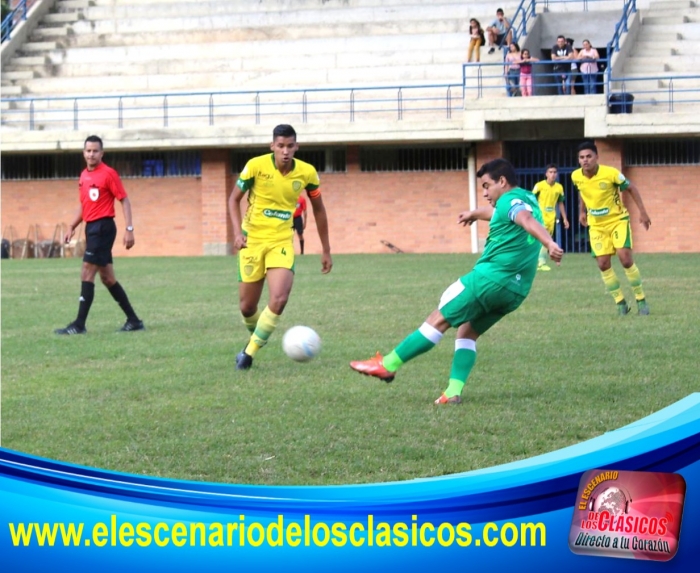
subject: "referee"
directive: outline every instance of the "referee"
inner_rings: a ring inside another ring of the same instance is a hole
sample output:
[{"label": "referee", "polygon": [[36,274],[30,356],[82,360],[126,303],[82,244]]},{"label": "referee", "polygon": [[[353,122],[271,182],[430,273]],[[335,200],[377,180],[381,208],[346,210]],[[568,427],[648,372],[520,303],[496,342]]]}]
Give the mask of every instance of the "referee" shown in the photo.
[{"label": "referee", "polygon": [[114,220],[115,215],[114,200],[119,200],[122,204],[126,227],[123,243],[128,250],[134,246],[131,205],[117,172],[102,162],[103,153],[103,142],[97,135],[91,135],[85,140],[83,154],[87,166],[81,174],[79,182],[80,206],[65,238],[66,243],[70,242],[76,228],[83,220],[86,224],[86,245],[81,272],[81,291],[77,318],[65,328],[55,329],[55,333],[61,335],[85,334],[87,317],[94,298],[95,275],[99,272],[101,280],[127,317],[126,322],[119,330],[129,332],[144,329],[144,324],[135,313],[124,290],[115,277],[113,266],[112,250],[117,232]]}]

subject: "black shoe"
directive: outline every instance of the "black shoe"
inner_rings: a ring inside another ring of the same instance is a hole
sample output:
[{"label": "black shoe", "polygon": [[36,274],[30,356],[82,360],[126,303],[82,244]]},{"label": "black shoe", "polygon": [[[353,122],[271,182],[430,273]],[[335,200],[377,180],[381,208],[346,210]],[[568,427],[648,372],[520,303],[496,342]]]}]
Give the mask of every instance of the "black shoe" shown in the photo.
[{"label": "black shoe", "polygon": [[245,349],[236,355],[236,370],[247,370],[251,368],[253,363],[253,357],[245,353]]},{"label": "black shoe", "polygon": [[78,326],[75,322],[68,324],[67,327],[54,330],[54,333],[60,335],[67,335],[86,334],[87,332],[86,328]]},{"label": "black shoe", "polygon": [[491,47],[488,52],[488,54],[493,54],[495,51],[495,47]]},{"label": "black shoe", "polygon": [[141,330],[145,330],[145,326],[142,320],[131,321],[133,320],[127,320],[123,326],[119,330],[119,332],[128,332]]},{"label": "black shoe", "polygon": [[624,300],[619,303],[617,303],[618,316],[622,316],[626,315],[630,312],[630,308]]}]

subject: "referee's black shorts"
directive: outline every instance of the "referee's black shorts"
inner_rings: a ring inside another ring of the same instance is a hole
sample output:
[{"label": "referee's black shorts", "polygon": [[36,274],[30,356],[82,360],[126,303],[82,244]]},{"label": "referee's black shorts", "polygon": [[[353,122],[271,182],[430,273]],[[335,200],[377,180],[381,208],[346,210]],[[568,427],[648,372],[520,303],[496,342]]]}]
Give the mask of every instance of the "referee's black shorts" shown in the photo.
[{"label": "referee's black shorts", "polygon": [[112,255],[112,250],[116,237],[117,231],[115,222],[113,218],[108,217],[86,223],[86,249],[82,261],[102,267],[112,264],[113,260]]},{"label": "referee's black shorts", "polygon": [[297,233],[297,234],[302,235],[304,230],[303,225],[303,216],[293,217],[293,227]]}]

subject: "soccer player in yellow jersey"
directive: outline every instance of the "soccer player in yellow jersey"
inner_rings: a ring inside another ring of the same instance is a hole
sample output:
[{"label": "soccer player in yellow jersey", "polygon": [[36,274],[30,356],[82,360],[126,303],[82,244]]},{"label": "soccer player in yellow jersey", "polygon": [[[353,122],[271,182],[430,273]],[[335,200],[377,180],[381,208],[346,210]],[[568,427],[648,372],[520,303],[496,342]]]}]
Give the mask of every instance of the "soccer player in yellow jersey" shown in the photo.
[{"label": "soccer player in yellow jersey", "polygon": [[[537,198],[543,217],[543,224],[553,238],[557,221],[556,214],[556,206],[559,205],[561,219],[565,229],[569,229],[569,222],[566,214],[564,189],[561,184],[557,182],[558,172],[557,165],[551,164],[546,167],[546,179],[539,182],[534,187],[532,192]],[[544,245],[540,252],[538,262],[538,270],[543,271],[549,271],[552,269],[546,264],[548,252]]]},{"label": "soccer player in yellow jersey", "polygon": [[[272,153],[250,159],[240,174],[228,203],[233,230],[233,251],[238,252],[239,304],[245,326],[251,334],[248,344],[236,357],[236,368],[241,371],[249,369],[258,350],[263,347],[276,328],[292,289],[294,274],[294,256],[292,216],[301,193],[305,191],[309,197],[322,247],[321,272],[325,274],[331,271],[332,266],[326,210],[321,196],[319,178],[315,167],[293,157],[298,148],[295,131],[291,125],[279,125],[273,129]],[[261,312],[258,307],[266,277],[270,297],[267,305]],[[246,192],[248,196],[248,209],[243,217],[240,203]]]},{"label": "soccer player in yellow jersey", "polygon": [[615,301],[620,315],[627,315],[630,309],[625,300],[621,290],[620,283],[611,264],[611,256],[616,253],[623,267],[636,299],[639,315],[649,315],[649,309],[642,286],[641,275],[633,260],[632,238],[628,211],[623,202],[621,192],[628,193],[636,205],[639,211],[640,222],[645,229],[649,230],[651,222],[637,187],[615,168],[599,164],[597,148],[593,142],[587,141],[578,146],[578,158],[581,168],[574,171],[571,176],[574,184],[579,191],[580,205],[580,222],[582,226],[588,226],[592,253],[595,257],[605,285]]}]

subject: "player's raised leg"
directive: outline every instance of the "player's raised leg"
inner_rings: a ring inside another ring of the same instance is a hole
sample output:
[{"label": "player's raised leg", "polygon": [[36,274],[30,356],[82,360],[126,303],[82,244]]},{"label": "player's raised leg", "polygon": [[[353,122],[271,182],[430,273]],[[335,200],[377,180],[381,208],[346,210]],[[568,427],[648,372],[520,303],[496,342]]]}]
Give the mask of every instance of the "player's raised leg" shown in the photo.
[{"label": "player's raised leg", "polygon": [[355,371],[378,378],[387,382],[391,382],[399,368],[405,363],[430,350],[442,339],[443,334],[450,326],[439,310],[435,310],[417,330],[407,336],[397,347],[384,357],[378,352],[374,357],[364,361],[352,361],[349,366]]}]

